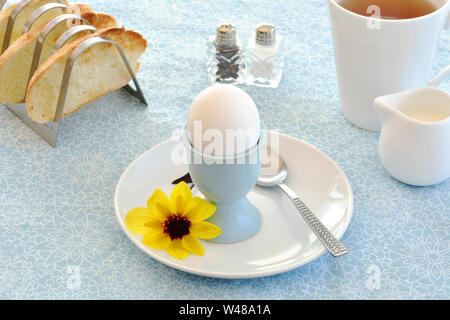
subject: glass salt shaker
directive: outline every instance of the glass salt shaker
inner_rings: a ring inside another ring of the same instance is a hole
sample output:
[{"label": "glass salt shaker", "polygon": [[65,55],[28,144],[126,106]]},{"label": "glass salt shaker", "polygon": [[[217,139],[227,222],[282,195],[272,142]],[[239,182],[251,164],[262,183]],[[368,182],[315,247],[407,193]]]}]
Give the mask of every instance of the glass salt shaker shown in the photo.
[{"label": "glass salt shaker", "polygon": [[209,54],[208,70],[210,81],[214,83],[239,84],[244,82],[244,57],[241,42],[237,35],[235,26],[229,23],[225,23],[218,26],[216,35],[208,37],[208,56]]},{"label": "glass salt shaker", "polygon": [[271,24],[265,23],[258,26],[257,27],[255,32],[249,41],[246,51],[246,83],[249,85],[254,85],[262,87],[268,87],[277,88],[281,80],[284,63],[283,62],[283,58],[280,52],[283,38],[279,35],[276,34],[275,27]]}]

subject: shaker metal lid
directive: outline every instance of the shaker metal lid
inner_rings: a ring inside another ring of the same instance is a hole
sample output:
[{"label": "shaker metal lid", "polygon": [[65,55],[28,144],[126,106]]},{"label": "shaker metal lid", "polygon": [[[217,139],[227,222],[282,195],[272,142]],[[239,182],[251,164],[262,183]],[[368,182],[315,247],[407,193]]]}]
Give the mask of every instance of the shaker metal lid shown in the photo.
[{"label": "shaker metal lid", "polygon": [[276,37],[276,33],[275,26],[269,23],[264,23],[259,25],[258,25],[256,29],[256,42],[261,45],[272,45],[275,41]]},{"label": "shaker metal lid", "polygon": [[234,25],[230,23],[223,23],[217,27],[217,30],[216,41],[221,44],[235,44],[236,40],[236,29]]}]

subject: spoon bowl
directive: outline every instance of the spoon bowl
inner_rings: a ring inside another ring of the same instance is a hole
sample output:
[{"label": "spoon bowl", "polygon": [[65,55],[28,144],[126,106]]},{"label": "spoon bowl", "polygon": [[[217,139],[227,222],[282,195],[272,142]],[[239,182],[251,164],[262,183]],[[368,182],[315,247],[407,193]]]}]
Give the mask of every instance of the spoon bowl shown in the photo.
[{"label": "spoon bowl", "polygon": [[261,171],[259,177],[257,181],[257,185],[264,187],[272,187],[280,184],[284,182],[287,178],[288,172],[286,164],[282,158],[274,151],[270,147],[266,147],[266,152],[263,154],[261,162]]}]

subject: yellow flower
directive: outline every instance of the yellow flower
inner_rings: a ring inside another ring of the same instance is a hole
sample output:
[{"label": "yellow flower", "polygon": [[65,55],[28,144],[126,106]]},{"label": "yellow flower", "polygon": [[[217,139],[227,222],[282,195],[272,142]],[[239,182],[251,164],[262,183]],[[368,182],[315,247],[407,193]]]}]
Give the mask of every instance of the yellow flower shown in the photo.
[{"label": "yellow flower", "polygon": [[221,232],[220,228],[208,222],[202,221],[214,215],[216,207],[211,203],[198,197],[192,198],[192,192],[188,185],[184,182],[179,182],[172,191],[169,199],[161,190],[157,189],[147,201],[147,207],[136,208],[128,212],[125,218],[125,223],[130,230],[135,233],[144,236],[142,241],[146,245],[154,249],[165,250],[172,256],[179,259],[184,259],[191,253],[201,256],[204,254],[204,249],[197,238],[206,239],[211,239],[217,237]]}]

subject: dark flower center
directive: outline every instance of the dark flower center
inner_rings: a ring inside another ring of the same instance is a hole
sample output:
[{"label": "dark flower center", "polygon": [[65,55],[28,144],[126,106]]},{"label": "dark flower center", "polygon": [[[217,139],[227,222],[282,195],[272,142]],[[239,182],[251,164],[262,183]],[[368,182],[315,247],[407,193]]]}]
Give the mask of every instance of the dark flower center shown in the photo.
[{"label": "dark flower center", "polygon": [[180,239],[189,234],[190,232],[189,227],[190,229],[191,223],[186,217],[182,217],[178,215],[174,214],[172,214],[164,223],[164,228],[163,232],[167,234],[168,234],[172,241],[173,240]]}]

